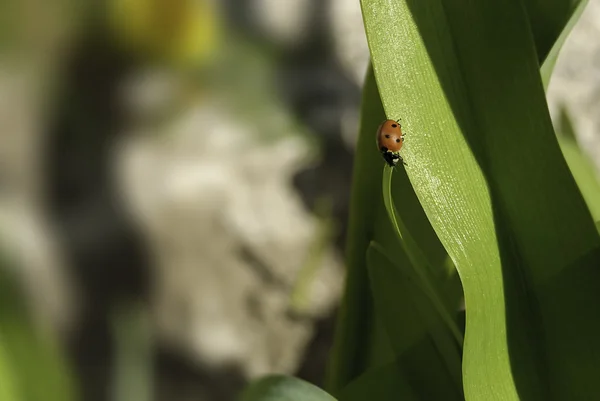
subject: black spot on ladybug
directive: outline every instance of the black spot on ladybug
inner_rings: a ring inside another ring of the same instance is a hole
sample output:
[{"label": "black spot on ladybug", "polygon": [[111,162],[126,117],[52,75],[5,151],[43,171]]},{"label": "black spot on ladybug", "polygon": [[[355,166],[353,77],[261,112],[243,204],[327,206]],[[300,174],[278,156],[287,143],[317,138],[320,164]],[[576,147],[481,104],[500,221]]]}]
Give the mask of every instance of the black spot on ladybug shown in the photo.
[{"label": "black spot on ladybug", "polygon": [[392,128],[396,128],[397,126],[397,124],[392,124],[392,126],[391,124]]},{"label": "black spot on ladybug", "polygon": [[390,135],[385,135],[386,138],[390,138]]},{"label": "black spot on ladybug", "polygon": [[400,139],[396,139],[396,142],[399,143],[400,141]]}]

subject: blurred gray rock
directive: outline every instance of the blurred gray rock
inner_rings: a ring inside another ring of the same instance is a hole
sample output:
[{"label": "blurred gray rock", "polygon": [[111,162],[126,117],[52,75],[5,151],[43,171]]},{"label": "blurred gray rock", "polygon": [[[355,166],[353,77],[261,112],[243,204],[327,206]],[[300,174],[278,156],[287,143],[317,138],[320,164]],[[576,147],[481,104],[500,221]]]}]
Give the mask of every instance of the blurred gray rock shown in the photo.
[{"label": "blurred gray rock", "polygon": [[[154,253],[154,295],[158,337],[191,358],[215,367],[233,365],[241,366],[249,378],[269,372],[291,373],[296,369],[312,330],[311,319],[295,319],[291,295],[318,235],[320,221],[305,209],[290,183],[292,175],[306,164],[308,147],[298,136],[287,135],[266,142],[253,124],[238,119],[217,104],[201,103],[191,107],[179,118],[159,133],[134,135],[122,146],[119,157],[123,191],[132,211],[143,226]],[[309,307],[301,312],[307,318],[326,316],[339,298],[343,276],[339,255],[331,248],[324,254],[314,281],[309,286]]]}]

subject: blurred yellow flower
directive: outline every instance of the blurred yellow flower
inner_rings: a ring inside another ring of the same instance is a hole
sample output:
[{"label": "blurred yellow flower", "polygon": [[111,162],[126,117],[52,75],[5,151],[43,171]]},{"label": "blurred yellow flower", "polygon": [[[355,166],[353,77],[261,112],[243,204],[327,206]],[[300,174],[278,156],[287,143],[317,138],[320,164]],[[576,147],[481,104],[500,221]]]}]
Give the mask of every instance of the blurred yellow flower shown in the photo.
[{"label": "blurred yellow flower", "polygon": [[216,51],[218,42],[220,25],[218,9],[212,0],[109,0],[108,19],[118,41],[124,44],[131,51],[144,56],[149,56],[162,62],[173,63],[180,66],[200,65],[210,62]]}]

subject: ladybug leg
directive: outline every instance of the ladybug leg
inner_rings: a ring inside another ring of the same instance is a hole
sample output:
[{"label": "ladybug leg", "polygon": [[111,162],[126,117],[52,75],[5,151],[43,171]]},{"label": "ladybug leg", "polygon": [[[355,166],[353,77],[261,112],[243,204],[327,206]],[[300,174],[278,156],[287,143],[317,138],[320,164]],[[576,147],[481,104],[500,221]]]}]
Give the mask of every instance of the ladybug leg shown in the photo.
[{"label": "ladybug leg", "polygon": [[399,154],[396,154],[392,157],[394,157],[394,164],[396,164],[399,160],[403,165],[407,166],[407,164]]}]

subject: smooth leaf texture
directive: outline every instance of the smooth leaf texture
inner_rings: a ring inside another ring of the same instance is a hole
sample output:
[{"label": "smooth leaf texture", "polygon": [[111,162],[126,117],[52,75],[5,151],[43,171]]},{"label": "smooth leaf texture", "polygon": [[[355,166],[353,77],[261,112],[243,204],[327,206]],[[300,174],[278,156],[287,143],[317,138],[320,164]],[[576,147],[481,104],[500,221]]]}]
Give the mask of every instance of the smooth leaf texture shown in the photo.
[{"label": "smooth leaf texture", "polygon": [[335,401],[335,398],[319,388],[305,381],[292,377],[276,375],[272,375],[261,379],[251,384],[243,393],[238,401]]},{"label": "smooth leaf texture", "polygon": [[413,391],[423,399],[462,400],[461,363],[461,344],[457,344],[453,334],[440,314],[445,312],[438,309],[432,301],[428,290],[413,267],[408,257],[399,248],[394,263],[379,244],[372,242],[367,251],[367,261],[376,309],[380,313],[398,362],[402,367]]},{"label": "smooth leaf texture", "polygon": [[367,400],[386,401],[425,401],[414,392],[399,364],[394,361],[385,365],[375,368],[369,370],[352,382],[342,390],[339,399],[341,401],[363,401]]},{"label": "smooth leaf texture", "polygon": [[[408,252],[418,255],[423,258],[423,262],[416,265],[419,269],[423,269],[428,272],[428,277],[448,311],[456,312],[462,298],[462,289],[456,269],[432,227],[415,193],[404,169],[396,169],[392,175],[390,170],[391,182],[385,177],[386,171],[384,166],[383,189],[384,202],[389,219],[392,203],[395,216],[400,223],[398,227],[400,236],[408,239],[405,244]],[[392,201],[384,201],[391,196]]]},{"label": "smooth leaf texture", "polygon": [[430,265],[423,251],[413,238],[396,209],[392,196],[391,188],[393,168],[385,165],[383,176],[383,191],[382,195],[387,214],[394,230],[398,237],[402,250],[408,260],[401,265],[408,267],[411,271],[419,279],[415,281],[427,295],[427,297],[437,312],[439,317],[445,324],[454,337],[457,348],[462,346],[463,338],[453,316],[454,309],[456,305],[446,304],[440,295],[442,291],[430,275],[430,273],[435,271]]},{"label": "smooth leaf texture", "polygon": [[[429,219],[461,275],[468,309],[463,372],[466,396],[468,400],[585,399],[596,390],[593,376],[598,374],[600,326],[588,305],[600,302],[597,252],[600,242],[594,223],[561,154],[550,120],[538,65],[554,43],[546,38],[558,33],[570,15],[531,15],[535,7],[526,12],[520,1],[459,2],[440,0],[363,0],[363,13],[377,82],[388,118],[402,118],[408,133],[404,153],[408,174]],[[559,29],[534,29],[547,21],[555,21]],[[576,332],[581,340],[573,341]]]}]

